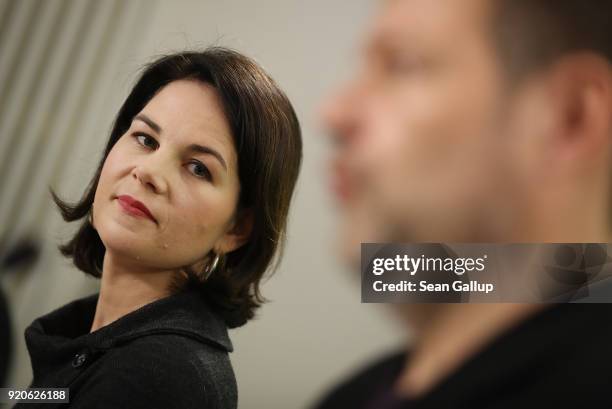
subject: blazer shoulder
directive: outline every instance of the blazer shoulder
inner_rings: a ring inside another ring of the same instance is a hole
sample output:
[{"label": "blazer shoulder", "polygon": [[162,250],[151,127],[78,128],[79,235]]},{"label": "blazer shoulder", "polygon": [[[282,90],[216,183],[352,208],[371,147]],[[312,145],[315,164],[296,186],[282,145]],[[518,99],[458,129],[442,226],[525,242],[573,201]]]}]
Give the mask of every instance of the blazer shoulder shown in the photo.
[{"label": "blazer shoulder", "polygon": [[86,398],[87,402],[83,407],[97,407],[90,404],[98,401],[105,402],[101,407],[125,408],[166,408],[170,407],[193,408],[235,408],[237,400],[237,388],[234,374],[227,351],[185,336],[168,333],[166,334],[151,334],[114,347],[105,352],[84,386],[82,393],[95,399]]},{"label": "blazer shoulder", "polygon": [[158,333],[139,338],[117,348],[118,358],[125,363],[138,366],[144,365],[146,370],[157,370],[165,376],[177,374],[181,376],[173,378],[175,382],[184,384],[186,380],[186,375],[190,374],[188,379],[191,383],[198,382],[192,387],[204,387],[208,393],[220,388],[219,384],[235,386],[226,392],[235,392],[236,386],[235,375],[231,363],[228,352],[214,345],[183,335],[171,333]]}]

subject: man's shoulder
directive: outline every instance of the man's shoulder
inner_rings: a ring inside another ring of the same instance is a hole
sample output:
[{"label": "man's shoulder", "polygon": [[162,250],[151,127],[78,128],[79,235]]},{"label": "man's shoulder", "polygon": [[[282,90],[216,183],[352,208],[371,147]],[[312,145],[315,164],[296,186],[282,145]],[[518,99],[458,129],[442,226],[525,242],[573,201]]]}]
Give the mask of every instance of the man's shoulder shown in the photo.
[{"label": "man's shoulder", "polygon": [[398,376],[406,362],[408,352],[404,350],[397,350],[383,355],[362,365],[357,372],[346,378],[339,383],[332,387],[314,407],[317,409],[326,409],[350,407],[358,408],[366,402],[371,396],[382,388],[387,387]]}]

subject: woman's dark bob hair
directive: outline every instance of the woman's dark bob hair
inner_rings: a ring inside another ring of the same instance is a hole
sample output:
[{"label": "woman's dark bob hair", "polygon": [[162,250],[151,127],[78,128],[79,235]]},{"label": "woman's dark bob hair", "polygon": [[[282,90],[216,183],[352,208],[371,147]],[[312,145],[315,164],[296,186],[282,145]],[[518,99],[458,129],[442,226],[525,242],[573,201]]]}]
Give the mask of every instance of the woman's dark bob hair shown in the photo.
[{"label": "woman's dark bob hair", "polygon": [[188,268],[183,269],[188,279],[183,281],[184,286],[196,285],[211,306],[225,321],[229,328],[241,326],[254,316],[254,311],[265,301],[260,292],[259,286],[265,272],[276,268],[284,243],[288,211],[301,164],[302,148],[300,125],[290,101],[270,77],[253,61],[237,52],[222,47],[213,47],[200,51],[188,51],[166,55],[147,65],[117,115],[101,161],[81,200],[73,205],[63,201],[50,189],[51,194],[65,221],[70,222],[85,218],[72,240],[58,246],[62,254],[71,258],[77,268],[95,277],[101,277],[105,248],[97,232],[88,220],[103,165],[110,151],[121,136],[128,130],[133,119],[160,89],[171,82],[182,79],[194,79],[212,85],[217,91],[232,131],[237,156],[240,187],[239,209],[250,209],[253,217],[252,233],[245,245],[224,256],[212,275],[205,281],[201,280],[202,272],[195,272]]}]

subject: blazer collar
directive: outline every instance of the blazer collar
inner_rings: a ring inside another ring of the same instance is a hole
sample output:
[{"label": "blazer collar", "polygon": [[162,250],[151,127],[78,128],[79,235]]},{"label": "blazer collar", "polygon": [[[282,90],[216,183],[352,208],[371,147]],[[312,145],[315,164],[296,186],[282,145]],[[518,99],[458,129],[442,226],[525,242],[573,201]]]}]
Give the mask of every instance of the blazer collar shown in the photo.
[{"label": "blazer collar", "polygon": [[234,350],[228,335],[227,327],[222,319],[212,311],[201,295],[194,289],[187,289],[150,303],[131,312],[111,323],[93,332],[89,333],[100,293],[98,293],[73,301],[35,320],[26,330],[26,340],[29,350],[43,344],[72,349],[76,347],[88,347],[94,349],[108,349],[136,338],[157,333],[171,333],[183,335],[221,348],[229,352]]}]

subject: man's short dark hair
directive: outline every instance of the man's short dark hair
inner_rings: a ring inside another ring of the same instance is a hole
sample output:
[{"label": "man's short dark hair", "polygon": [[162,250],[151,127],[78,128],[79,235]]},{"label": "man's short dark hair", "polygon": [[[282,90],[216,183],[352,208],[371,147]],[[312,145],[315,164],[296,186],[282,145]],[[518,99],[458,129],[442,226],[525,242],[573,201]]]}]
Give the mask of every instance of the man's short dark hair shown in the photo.
[{"label": "man's short dark hair", "polygon": [[521,77],[536,69],[544,67],[567,53],[585,51],[597,53],[612,63],[612,0],[493,0],[494,16],[492,20],[494,33],[504,64],[513,77]]}]

